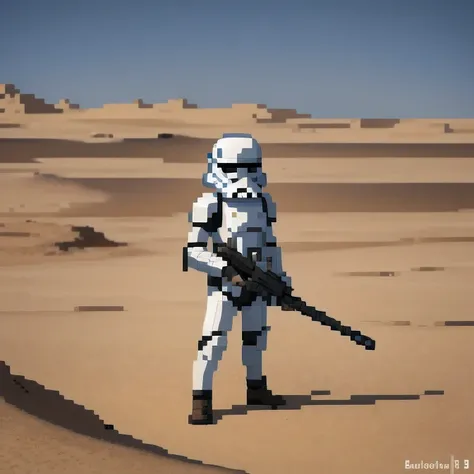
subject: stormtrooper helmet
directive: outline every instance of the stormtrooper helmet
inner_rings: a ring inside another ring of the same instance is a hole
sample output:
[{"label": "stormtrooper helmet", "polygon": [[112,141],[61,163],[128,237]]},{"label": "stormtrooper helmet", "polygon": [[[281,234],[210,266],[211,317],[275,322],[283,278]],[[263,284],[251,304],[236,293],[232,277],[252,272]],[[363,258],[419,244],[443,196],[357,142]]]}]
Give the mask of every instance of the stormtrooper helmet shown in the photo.
[{"label": "stormtrooper helmet", "polygon": [[247,199],[260,198],[262,194],[262,189],[267,183],[266,174],[262,172],[262,154],[260,144],[249,134],[233,134],[226,134],[214,144],[212,152],[208,154],[208,171],[203,176],[203,182],[204,186],[213,188],[225,198],[230,199]]}]

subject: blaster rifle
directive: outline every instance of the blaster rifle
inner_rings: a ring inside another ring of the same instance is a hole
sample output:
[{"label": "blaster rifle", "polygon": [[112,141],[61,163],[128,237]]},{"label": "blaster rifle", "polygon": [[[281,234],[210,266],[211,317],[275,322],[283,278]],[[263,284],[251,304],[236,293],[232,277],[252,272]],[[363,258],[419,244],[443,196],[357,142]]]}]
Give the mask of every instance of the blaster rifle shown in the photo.
[{"label": "blaster rifle", "polygon": [[254,292],[265,297],[272,296],[276,297],[279,306],[285,306],[294,310],[305,316],[307,316],[324,326],[328,326],[333,331],[337,331],[343,336],[347,336],[358,345],[362,346],[367,350],[375,350],[375,341],[369,337],[364,335],[348,326],[344,326],[341,322],[331,317],[327,316],[326,312],[317,310],[315,307],[310,306],[300,298],[292,295],[293,288],[287,286],[280,276],[271,271],[264,271],[257,264],[234,249],[227,246],[221,246],[216,250],[218,255],[241,276],[248,291]]}]

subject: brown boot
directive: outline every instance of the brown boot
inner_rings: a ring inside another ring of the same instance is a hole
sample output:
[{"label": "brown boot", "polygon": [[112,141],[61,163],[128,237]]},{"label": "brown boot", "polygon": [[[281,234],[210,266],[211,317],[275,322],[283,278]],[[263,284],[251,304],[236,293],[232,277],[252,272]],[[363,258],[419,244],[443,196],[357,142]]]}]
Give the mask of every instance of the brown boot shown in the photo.
[{"label": "brown boot", "polygon": [[195,425],[205,425],[214,424],[212,404],[212,391],[197,391],[193,393],[193,398],[192,413],[189,418],[189,423]]},{"label": "brown boot", "polygon": [[261,405],[270,406],[274,408],[285,405],[286,402],[282,396],[273,394],[272,391],[267,388],[267,383],[266,378],[264,375],[261,380],[251,380],[247,379],[247,405]]}]

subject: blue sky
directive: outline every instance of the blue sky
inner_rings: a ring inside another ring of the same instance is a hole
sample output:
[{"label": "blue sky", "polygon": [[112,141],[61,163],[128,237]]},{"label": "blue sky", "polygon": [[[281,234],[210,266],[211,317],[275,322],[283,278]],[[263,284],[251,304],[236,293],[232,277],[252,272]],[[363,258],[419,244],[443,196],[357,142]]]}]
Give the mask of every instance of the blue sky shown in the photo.
[{"label": "blue sky", "polygon": [[170,98],[185,97],[203,107],[226,107],[235,102],[260,102],[272,107],[294,108],[317,117],[474,117],[474,0],[332,0],[254,1],[176,0],[80,0],[0,0],[0,82],[14,82],[24,93],[33,93],[52,102],[67,97],[85,107],[142,98],[148,102],[162,102]]}]

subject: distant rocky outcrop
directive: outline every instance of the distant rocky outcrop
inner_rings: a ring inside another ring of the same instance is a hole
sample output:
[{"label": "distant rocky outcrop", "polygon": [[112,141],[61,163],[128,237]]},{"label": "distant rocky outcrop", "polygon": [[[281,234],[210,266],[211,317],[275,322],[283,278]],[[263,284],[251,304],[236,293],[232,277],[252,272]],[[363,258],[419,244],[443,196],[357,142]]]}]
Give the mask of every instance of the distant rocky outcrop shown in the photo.
[{"label": "distant rocky outcrop", "polygon": [[[238,103],[226,108],[199,108],[197,104],[191,103],[185,98],[170,99],[164,103],[147,103],[141,97],[128,104],[115,103],[111,104],[105,104],[101,107],[81,110],[83,118],[144,119],[163,119],[192,125],[204,123],[213,124],[242,125],[256,123],[284,123],[289,119],[300,119],[311,118],[311,114],[300,114],[294,109],[283,109],[269,108],[264,104],[252,104]],[[24,94],[12,84],[0,84],[0,114],[43,114],[71,112],[80,109],[79,105],[71,103],[69,99],[62,99],[56,104],[47,104],[44,99],[37,98],[34,94]]]},{"label": "distant rocky outcrop", "polygon": [[147,119],[165,119],[189,124],[212,123],[220,124],[283,123],[288,119],[309,118],[311,114],[300,114],[294,109],[270,109],[264,104],[233,104],[228,108],[199,108],[197,104],[191,104],[187,99],[182,98],[178,99],[171,99],[164,103],[147,104],[141,99],[137,99],[131,104],[106,104],[101,108],[87,109],[87,115],[95,118],[104,117]]},{"label": "distant rocky outcrop", "polygon": [[298,113],[296,109],[285,109],[267,108],[265,105],[265,109],[268,114],[268,118],[259,118],[257,114],[256,119],[257,123],[284,123],[291,119],[302,119],[311,118],[311,114],[302,114]]},{"label": "distant rocky outcrop", "polygon": [[72,110],[76,110],[80,109],[80,108],[79,104],[75,104],[71,103],[69,99],[61,99],[55,106],[56,108],[65,112]]},{"label": "distant rocky outcrop", "polygon": [[13,114],[47,114],[62,113],[68,110],[78,109],[80,107],[76,104],[70,104],[69,99],[63,99],[57,104],[47,104],[44,99],[38,98],[33,94],[24,94],[12,84],[0,84],[0,114],[4,114],[8,115]]},{"label": "distant rocky outcrop", "polygon": [[[434,135],[452,133],[474,133],[474,119],[417,119],[375,118],[329,119],[313,118],[311,114],[299,113],[296,109],[270,108],[265,104],[257,103],[237,103],[225,108],[200,108],[197,104],[191,103],[185,98],[175,98],[163,103],[149,103],[140,98],[135,99],[132,103],[114,103],[95,108],[81,109],[78,104],[73,104],[67,99],[62,99],[56,104],[47,104],[44,99],[37,98],[34,94],[24,94],[12,84],[0,84],[0,117],[6,125],[0,123],[0,127],[12,127],[11,123],[16,123],[18,114],[44,114],[73,113],[80,110],[80,118],[98,120],[140,120],[144,123],[154,124],[158,121],[179,125],[212,125],[237,128],[261,124],[271,126],[281,124],[289,125],[296,132],[328,132],[348,129],[364,133],[368,130],[378,130],[401,135],[419,134],[424,135]],[[97,136],[93,138],[113,138]]]},{"label": "distant rocky outcrop", "polygon": [[149,104],[144,102],[143,99],[137,99],[133,101],[133,104],[137,106],[138,108],[143,109],[148,109],[153,107],[153,104]]},{"label": "distant rocky outcrop", "polygon": [[108,247],[116,247],[127,246],[127,243],[116,242],[108,239],[105,236],[103,232],[97,232],[92,226],[71,226],[71,231],[78,233],[78,237],[71,241],[56,242],[55,245],[59,250],[68,252],[72,248],[83,249],[87,248]]}]

